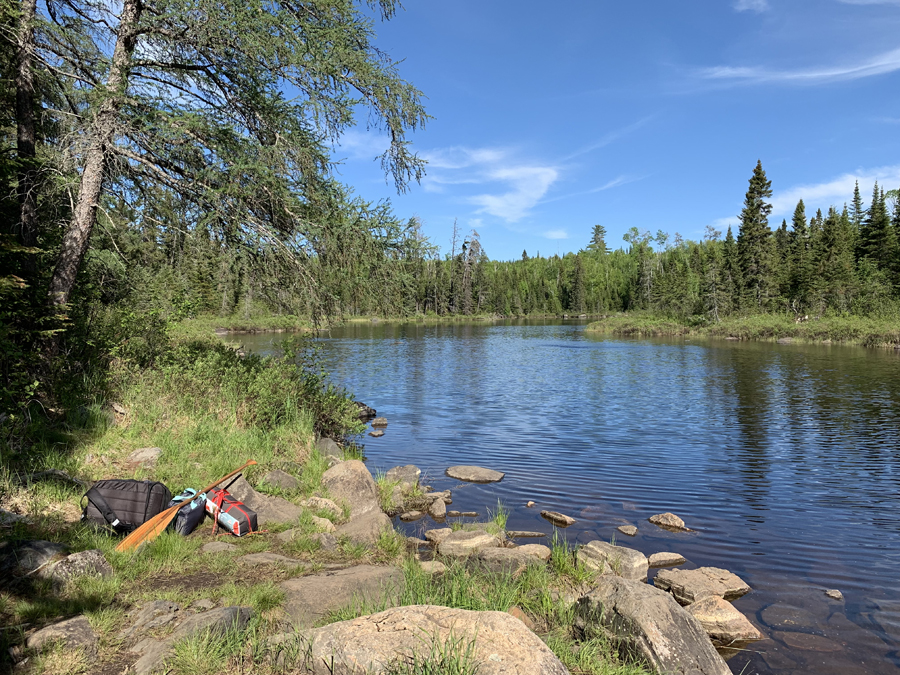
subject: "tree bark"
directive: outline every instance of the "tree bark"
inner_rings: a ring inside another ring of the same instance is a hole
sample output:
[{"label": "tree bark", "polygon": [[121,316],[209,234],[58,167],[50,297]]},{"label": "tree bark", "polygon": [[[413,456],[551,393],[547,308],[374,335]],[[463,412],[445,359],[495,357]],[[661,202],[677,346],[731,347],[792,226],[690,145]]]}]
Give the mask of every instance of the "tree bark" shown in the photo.
[{"label": "tree bark", "polygon": [[87,249],[102,191],[102,185],[109,159],[110,149],[116,138],[117,118],[128,84],[132,56],[139,33],[138,24],[143,8],[141,0],[124,0],[118,28],[118,33],[106,85],[107,95],[101,104],[91,125],[79,192],[72,219],[64,236],[56,266],[49,286],[49,301],[52,307],[60,307],[68,304],[78,272]]},{"label": "tree bark", "polygon": [[36,137],[34,113],[34,89],[33,68],[35,53],[34,21],[36,12],[36,0],[22,0],[17,46],[16,102],[17,144],[17,156],[19,161],[18,182],[18,196],[20,208],[20,225],[19,234],[21,243],[25,246],[32,247],[37,244],[37,213],[36,182],[34,159],[36,155]]}]

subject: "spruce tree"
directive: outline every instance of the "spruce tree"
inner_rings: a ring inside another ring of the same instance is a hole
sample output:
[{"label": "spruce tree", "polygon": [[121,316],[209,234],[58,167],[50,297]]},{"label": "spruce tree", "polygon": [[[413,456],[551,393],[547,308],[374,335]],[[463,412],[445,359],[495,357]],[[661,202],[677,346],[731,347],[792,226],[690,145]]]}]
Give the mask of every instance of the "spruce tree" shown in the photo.
[{"label": "spruce tree", "polygon": [[762,309],[767,305],[771,284],[771,232],[768,225],[768,217],[773,207],[764,200],[772,195],[771,183],[767,178],[759,160],[750,179],[742,211],[739,217],[741,224],[737,241],[738,256],[743,279],[743,288],[749,305]]},{"label": "spruce tree", "polygon": [[857,232],[861,229],[864,218],[866,214],[860,194],[858,180],[855,183],[853,198],[851,205],[850,215],[851,223]]},{"label": "spruce tree", "polygon": [[729,296],[729,304],[732,311],[738,310],[741,306],[741,299],[743,288],[743,282],[737,244],[729,225],[723,245],[723,291]]},{"label": "spruce tree", "polygon": [[608,248],[605,241],[606,235],[606,229],[602,225],[598,224],[593,226],[593,228],[591,241],[587,248],[591,251],[604,254],[608,253]]}]

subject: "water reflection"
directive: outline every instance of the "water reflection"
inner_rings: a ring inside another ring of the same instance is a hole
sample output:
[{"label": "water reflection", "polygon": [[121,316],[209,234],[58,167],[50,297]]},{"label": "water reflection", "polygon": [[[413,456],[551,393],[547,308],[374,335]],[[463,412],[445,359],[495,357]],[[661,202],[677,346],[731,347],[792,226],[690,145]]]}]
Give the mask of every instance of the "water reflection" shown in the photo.
[{"label": "water reflection", "polygon": [[[728,663],[736,673],[897,673],[900,644],[900,523],[895,509],[900,488],[900,353],[852,348],[716,341],[620,340],[585,334],[577,322],[518,322],[433,325],[357,324],[323,337],[328,365],[335,378],[391,421],[383,439],[365,439],[370,465],[383,470],[399,464],[417,463],[435,488],[454,487],[454,508],[484,512],[500,498],[511,510],[511,528],[550,531],[538,514],[541,507],[572,514],[580,521],[564,532],[571,542],[611,538],[620,524],[637,524],[640,533],[627,543],[647,554],[672,549],[688,557],[688,566],[722,566],[742,576],[755,590],[734,604],[771,637]],[[807,623],[789,629],[832,641],[836,651],[818,652],[789,645],[799,641],[765,620],[785,606],[802,611]],[[448,465],[472,463],[502,469],[508,476],[499,484],[458,486],[442,474]],[[698,531],[692,535],[667,533],[645,522],[660,511],[674,511]],[[271,336],[246,336],[245,346],[260,351],[271,349]],[[825,588],[841,588],[846,600],[838,604],[824,597]],[[536,510],[524,507],[527,500],[539,502]]]}]

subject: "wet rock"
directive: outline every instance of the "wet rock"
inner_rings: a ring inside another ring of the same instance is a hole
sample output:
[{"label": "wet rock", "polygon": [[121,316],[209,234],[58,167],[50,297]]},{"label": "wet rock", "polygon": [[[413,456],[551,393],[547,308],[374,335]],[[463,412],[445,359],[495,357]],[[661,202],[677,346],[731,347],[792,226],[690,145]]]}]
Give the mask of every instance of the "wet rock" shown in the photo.
[{"label": "wet rock", "polygon": [[138,449],[129,454],[125,461],[131,463],[140,464],[150,468],[154,467],[162,454],[162,449],[157,447],[147,447]]},{"label": "wet rock", "polygon": [[443,652],[450,643],[472,644],[471,660],[477,667],[479,675],[568,675],[568,671],[546,645],[518,619],[505,612],[480,612],[436,606],[404,606],[352,620],[335,623],[307,632],[301,637],[295,637],[308,651],[312,675],[329,675],[333,673],[364,673],[376,675],[390,671],[392,664],[409,663],[415,654],[420,660],[437,649]]},{"label": "wet rock", "polygon": [[622,525],[617,528],[618,531],[626,535],[630,536],[634,536],[638,533],[638,528],[632,525]]},{"label": "wet rock", "polygon": [[609,574],[633,580],[646,581],[648,570],[648,560],[640,551],[599,541],[592,541],[577,550],[577,559],[590,569],[598,570],[602,574]]},{"label": "wet rock", "polygon": [[211,554],[231,552],[239,550],[237,546],[226,542],[216,541],[203,545],[200,550],[203,553]]},{"label": "wet rock", "polygon": [[698,620],[716,647],[728,647],[762,639],[762,635],[745,616],[738,611],[730,602],[718,597],[711,596],[702,599],[686,607],[687,611]]},{"label": "wet rock", "polygon": [[349,505],[351,518],[376,510],[380,512],[380,505],[377,488],[370,472],[363,462],[359,460],[348,460],[328,469],[323,475],[322,484],[337,504],[345,503]]},{"label": "wet rock", "polygon": [[352,542],[362,544],[374,544],[383,532],[392,529],[391,519],[378,509],[354,517],[348,522],[337,527],[335,533],[339,538],[346,537]]},{"label": "wet rock", "polygon": [[92,628],[88,619],[84,616],[79,616],[48,626],[38,631],[29,637],[26,642],[27,648],[39,651],[45,646],[55,642],[61,642],[67,651],[80,650],[85,657],[94,657],[97,651],[98,639]]},{"label": "wet rock", "polygon": [[133,624],[119,632],[119,637],[126,640],[136,635],[141,635],[155,629],[168,625],[178,618],[180,610],[179,604],[164,600],[157,600],[146,603],[132,612]]},{"label": "wet rock", "polygon": [[387,427],[388,425],[388,420],[384,417],[375,417],[371,422],[372,428]]},{"label": "wet rock", "polygon": [[667,594],[643,582],[611,576],[601,576],[593,590],[580,598],[576,606],[577,626],[588,637],[599,635],[609,637],[624,656],[637,657],[646,661],[655,672],[683,675],[731,675],[731,671],[715,650],[699,622],[681,607]]},{"label": "wet rock", "polygon": [[354,401],[358,409],[358,418],[364,421],[376,416],[376,410],[363,403],[358,401]]},{"label": "wet rock", "polygon": [[764,608],[760,613],[760,617],[765,624],[772,628],[795,630],[801,628],[810,628],[818,624],[818,618],[805,609],[781,603],[775,603]]},{"label": "wet rock", "polygon": [[723,569],[711,567],[703,567],[693,570],[665,569],[658,573],[654,579],[655,586],[671,593],[679,603],[687,605],[697,601],[705,597],[714,596],[730,600],[738,598],[751,591],[749,586],[735,574]]},{"label": "wet rock", "polygon": [[549,561],[552,554],[552,552],[550,548],[546,546],[538,544],[529,544],[516,547],[514,550],[533,556],[544,562]]},{"label": "wet rock", "polygon": [[480,483],[486,483],[497,482],[503,479],[505,474],[501,472],[477,466],[460,465],[451,467],[446,470],[446,475],[461,481]]},{"label": "wet rock", "polygon": [[421,511],[417,511],[412,511],[406,512],[399,515],[400,520],[404,522],[413,522],[418,520],[424,517],[425,513]]},{"label": "wet rock", "polygon": [[540,532],[528,531],[522,531],[508,530],[506,532],[506,536],[511,539],[520,538],[540,538],[545,537],[548,535]]},{"label": "wet rock", "polygon": [[342,509],[332,500],[320,497],[311,497],[301,502],[301,505],[313,510],[322,512],[322,511],[330,513],[335,518],[340,518],[344,515]]},{"label": "wet rock", "polygon": [[295,490],[299,489],[300,485],[299,481],[293,476],[282,470],[276,469],[268,473],[262,478],[262,482],[286,490]]},{"label": "wet rock", "polygon": [[668,512],[651,516],[648,521],[664,529],[672,531],[689,531],[682,519],[676,515]]},{"label": "wet rock", "polygon": [[556,512],[546,510],[542,510],[540,514],[542,517],[559,527],[567,527],[577,522],[575,519],[567,515]]},{"label": "wet rock", "polygon": [[421,475],[421,470],[414,465],[409,465],[393,467],[386,472],[385,479],[389,482],[399,482],[400,486],[404,491],[408,491],[417,486]]},{"label": "wet rock", "polygon": [[685,558],[679,554],[670,552],[660,552],[652,554],[649,558],[649,563],[650,567],[666,567],[680,565],[686,562]]},{"label": "wet rock", "polygon": [[325,457],[332,457],[337,459],[341,459],[343,455],[343,451],[340,445],[331,438],[320,438],[315,442],[315,447],[319,454]]},{"label": "wet rock", "polygon": [[379,429],[375,429],[368,433],[369,436],[377,438],[383,436],[385,432],[383,430]]},{"label": "wet rock", "polygon": [[789,647],[805,651],[826,652],[837,652],[843,650],[843,646],[839,643],[822,636],[807,633],[793,632],[777,632],[772,633],[772,638],[782,642]]},{"label": "wet rock", "polygon": [[65,582],[75,577],[84,575],[104,577],[113,575],[113,569],[101,551],[96,549],[73,553],[60,561],[52,564],[42,570],[39,576],[52,579],[59,582]]},{"label": "wet rock", "polygon": [[840,601],[844,600],[844,597],[841,591],[836,589],[825,590],[825,595],[829,598]]},{"label": "wet rock", "polygon": [[471,570],[484,571],[495,574],[515,575],[523,571],[527,566],[543,564],[539,559],[517,548],[485,548],[467,559],[467,567]]},{"label": "wet rock", "polygon": [[422,570],[427,573],[432,575],[445,573],[447,567],[442,563],[438,561],[422,561],[419,563]]},{"label": "wet rock", "polygon": [[391,567],[360,565],[337,571],[328,572],[291,579],[281,583],[280,587],[285,593],[284,609],[298,627],[310,627],[332,611],[358,603],[362,605],[366,603],[377,606],[396,597],[403,590],[404,578],[402,570]]},{"label": "wet rock", "polygon": [[334,524],[328,519],[315,516],[311,516],[311,520],[313,525],[318,531],[323,532],[334,532],[336,529]]},{"label": "wet rock", "polygon": [[439,528],[425,531],[424,534],[425,539],[429,541],[432,545],[437,546],[449,536],[452,532],[452,528]]},{"label": "wet rock", "polygon": [[431,504],[428,509],[429,515],[436,520],[443,520],[446,516],[446,505],[442,498],[436,498]]},{"label": "wet rock", "polygon": [[302,508],[291,502],[281,497],[265,495],[258,492],[242,476],[227,489],[232,495],[243,503],[257,514],[257,524],[261,528],[271,523],[277,524],[294,523],[299,519],[302,513]]},{"label": "wet rock", "polygon": [[[442,555],[448,557],[464,557],[475,554],[484,549],[498,547],[501,541],[498,537],[481,530],[462,531],[452,532],[444,538],[438,545],[438,552]],[[430,534],[426,531],[426,538]]]},{"label": "wet rock", "polygon": [[535,506],[536,503],[533,501],[529,501],[526,503],[526,507],[530,507],[528,508]]}]

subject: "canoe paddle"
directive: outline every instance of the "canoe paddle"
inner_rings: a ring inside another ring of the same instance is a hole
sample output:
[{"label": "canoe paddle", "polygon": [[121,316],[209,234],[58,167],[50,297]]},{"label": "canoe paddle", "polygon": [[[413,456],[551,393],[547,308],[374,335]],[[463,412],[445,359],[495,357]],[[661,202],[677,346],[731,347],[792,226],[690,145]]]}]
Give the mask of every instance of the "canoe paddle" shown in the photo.
[{"label": "canoe paddle", "polygon": [[151,541],[164,531],[175,517],[180,509],[223,482],[241,472],[249,466],[258,464],[255,460],[250,460],[239,468],[214,482],[196,494],[192,499],[175,504],[148,520],[133,531],[116,546],[116,550],[121,552],[134,549],[143,543]]}]

